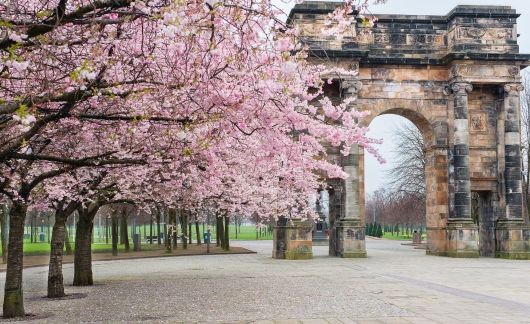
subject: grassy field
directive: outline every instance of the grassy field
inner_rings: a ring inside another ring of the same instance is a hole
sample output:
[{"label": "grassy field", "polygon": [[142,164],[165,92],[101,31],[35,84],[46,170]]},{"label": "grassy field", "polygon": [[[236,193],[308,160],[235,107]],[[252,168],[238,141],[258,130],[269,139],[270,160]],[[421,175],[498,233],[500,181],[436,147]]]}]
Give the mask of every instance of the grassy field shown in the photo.
[{"label": "grassy field", "polygon": [[[272,239],[272,233],[266,233],[265,229],[262,229],[262,235],[256,235],[256,227],[249,225],[243,225],[238,228],[237,234],[236,235],[235,225],[230,225],[229,233],[230,235],[230,240],[254,240],[259,239],[264,240],[268,240]],[[50,250],[50,246],[48,242],[47,228],[44,228],[44,241],[40,243],[40,236],[37,237],[38,242],[31,243],[31,241],[28,234],[24,240],[24,255],[42,255],[49,254]],[[112,252],[112,244],[106,244],[104,228],[94,227],[94,237],[92,247],[93,253],[104,252]],[[148,225],[144,226],[139,226],[135,229],[140,233],[142,240],[141,245],[143,250],[157,249],[159,248],[155,240],[155,244],[148,244],[145,239],[145,235],[149,236],[150,231]],[[76,248],[74,243],[75,235],[71,229],[69,232],[72,249]],[[130,249],[132,250],[133,246],[132,235],[132,228],[130,225],[129,230],[129,234]],[[196,236],[195,227],[193,224],[192,229],[192,238],[193,242],[196,242]],[[212,241],[215,242],[215,227],[212,227]],[[120,252],[124,252],[125,248],[124,245],[119,245],[118,248]],[[201,242],[203,239],[203,228],[201,224],[200,228]],[[156,236],[156,226],[154,226],[153,232]],[[163,231],[163,226],[160,227]],[[27,231],[29,234],[29,229]]]},{"label": "grassy field", "polygon": [[[393,236],[390,232],[386,232],[383,236],[384,239],[396,240],[411,241],[412,241],[412,235],[408,235],[404,234],[397,235],[395,232]],[[426,235],[424,233],[422,236],[422,240],[424,240],[426,239]]]}]

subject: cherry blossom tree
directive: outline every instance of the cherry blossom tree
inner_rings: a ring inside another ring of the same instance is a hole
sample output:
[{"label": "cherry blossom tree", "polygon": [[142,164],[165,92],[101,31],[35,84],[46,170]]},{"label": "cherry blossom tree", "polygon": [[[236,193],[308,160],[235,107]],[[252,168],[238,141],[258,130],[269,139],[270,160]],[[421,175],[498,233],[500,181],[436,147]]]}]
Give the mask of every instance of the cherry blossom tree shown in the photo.
[{"label": "cherry blossom tree", "polygon": [[[321,186],[322,177],[346,177],[341,169],[325,160],[325,142],[344,147],[343,154],[355,143],[373,150],[373,141],[365,136],[366,130],[356,123],[366,114],[351,108],[352,98],[335,105],[327,98],[317,99],[322,93],[322,75],[353,73],[349,71],[332,71],[304,62],[307,54],[294,29],[284,25],[279,17],[282,13],[269,1],[234,0],[221,2],[152,0],[148,2],[123,0],[8,0],[0,4],[0,169],[0,193],[11,200],[12,204],[3,317],[24,316],[22,289],[22,250],[23,224],[28,208],[45,204],[40,198],[47,197],[59,213],[68,213],[74,204],[84,214],[81,234],[90,235],[96,198],[111,191],[112,199],[130,199],[140,202],[161,202],[169,206],[179,203],[194,205],[214,201],[220,209],[243,214],[311,216],[306,196]],[[329,28],[345,29],[352,23],[351,10],[366,10],[367,1],[347,1],[330,18]]]}]

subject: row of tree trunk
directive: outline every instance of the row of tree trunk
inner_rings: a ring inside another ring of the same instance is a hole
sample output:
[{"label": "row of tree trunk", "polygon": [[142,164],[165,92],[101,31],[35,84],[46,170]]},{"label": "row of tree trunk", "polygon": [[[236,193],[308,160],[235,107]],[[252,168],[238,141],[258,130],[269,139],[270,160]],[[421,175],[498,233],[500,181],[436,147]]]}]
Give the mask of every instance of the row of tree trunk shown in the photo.
[{"label": "row of tree trunk", "polygon": [[223,250],[227,251],[230,249],[229,238],[229,218],[226,214],[221,216],[217,215],[216,220],[216,244],[219,248],[219,245]]},{"label": "row of tree trunk", "polygon": [[[91,244],[93,236],[94,218],[103,203],[96,200],[86,206],[74,202],[59,204],[55,211],[55,223],[52,230],[50,244],[50,254],[47,297],[56,298],[65,296],[64,285],[64,279],[62,270],[63,254],[66,247],[66,254],[72,253],[66,222],[71,214],[77,211],[78,216],[76,224],[74,257],[74,273],[73,286],[80,286],[93,285],[92,258]],[[27,209],[26,205],[15,202],[10,206],[2,206],[0,213],[0,231],[2,243],[2,255],[8,266],[6,277],[4,305],[3,309],[5,317],[24,316],[22,287],[23,251],[23,239],[25,218]],[[178,236],[176,224],[179,220],[182,230],[182,242],[184,250],[190,242],[192,227],[191,213],[187,211],[180,211],[178,218],[176,210],[167,210],[165,221],[166,244],[171,248],[176,249]],[[112,253],[117,256],[119,239],[125,246],[125,251],[129,250],[128,226],[126,212],[118,207],[113,209],[110,228],[112,243]],[[228,230],[229,216],[218,217],[217,230],[223,234],[218,234],[218,242],[224,250],[229,250],[229,234]],[[197,244],[201,244],[201,240],[199,222],[195,216],[195,229],[197,237]],[[161,212],[156,214],[157,232],[160,233],[161,227]],[[151,220],[150,229],[151,238],[153,233],[153,223]],[[159,234],[157,244],[161,245],[161,238]],[[171,231],[170,233],[167,228],[169,222]]]}]

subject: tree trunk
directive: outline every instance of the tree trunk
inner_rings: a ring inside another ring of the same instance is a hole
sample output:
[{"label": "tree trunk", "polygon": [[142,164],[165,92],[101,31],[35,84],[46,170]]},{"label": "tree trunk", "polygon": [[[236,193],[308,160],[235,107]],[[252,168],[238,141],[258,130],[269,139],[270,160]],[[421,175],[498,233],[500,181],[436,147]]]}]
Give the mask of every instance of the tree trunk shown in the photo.
[{"label": "tree trunk", "polygon": [[177,218],[177,214],[176,210],[175,210],[172,215],[173,234],[173,249],[177,249],[178,245],[178,237]]},{"label": "tree trunk", "polygon": [[188,242],[191,246],[192,242],[192,223],[188,212],[187,216],[188,230],[187,232],[188,234]]},{"label": "tree trunk", "polygon": [[161,245],[160,224],[160,214],[161,213],[157,212],[157,218],[156,216],[157,226],[157,237],[158,235],[157,241],[159,247]]},{"label": "tree trunk", "polygon": [[25,314],[23,300],[22,282],[23,268],[23,248],[24,224],[27,210],[27,206],[24,202],[18,201],[14,201],[10,214],[11,215],[9,233],[9,240],[8,244],[9,248],[7,263],[3,309],[3,317],[8,318],[24,316]]},{"label": "tree trunk", "polygon": [[152,244],[153,244],[153,219],[154,218],[150,217],[150,238],[149,243]]},{"label": "tree trunk", "polygon": [[123,243],[125,246],[125,251],[128,252],[130,251],[129,238],[128,233],[128,229],[127,218],[125,212],[125,210],[122,214],[121,222],[121,226],[122,230],[121,231],[123,242]]},{"label": "tree trunk", "polygon": [[112,250],[112,255],[117,257],[118,253],[118,220],[116,215],[111,216],[111,230]]},{"label": "tree trunk", "polygon": [[198,221],[196,219],[195,224],[196,235],[197,241],[197,245],[201,245],[201,242],[200,229]]},{"label": "tree trunk", "polygon": [[166,237],[165,244],[166,248],[166,252],[171,253],[172,251],[171,245],[172,235],[171,230],[171,226],[167,225],[165,226],[166,230],[165,237]]},{"label": "tree trunk", "polygon": [[1,208],[0,213],[1,217],[0,221],[1,235],[0,237],[2,249],[1,254],[2,252],[2,261],[4,264],[7,263],[8,243],[8,239],[9,217],[9,205],[5,204],[1,206]]},{"label": "tree trunk", "polygon": [[74,257],[74,275],[73,286],[86,286],[93,285],[93,279],[91,257],[91,246],[94,217],[99,209],[99,205],[96,203],[92,203],[89,207],[79,212],[79,219],[77,224]]},{"label": "tree trunk", "polygon": [[217,225],[219,233],[218,240],[220,243],[221,248],[225,249],[224,248],[225,244],[225,238],[223,221],[223,217],[222,216],[218,216],[220,217],[217,217]]},{"label": "tree trunk", "polygon": [[181,218],[182,235],[183,249],[187,249],[187,241],[188,231],[187,220],[188,222],[187,212],[183,212],[185,213],[182,213]]},{"label": "tree trunk", "polygon": [[220,218],[217,214],[216,216],[216,246],[219,247],[221,242],[222,236],[220,230]]},{"label": "tree trunk", "polygon": [[224,230],[224,245],[223,249],[227,251],[229,251],[230,247],[229,242],[229,216],[224,216],[225,223]]},{"label": "tree trunk", "polygon": [[63,254],[66,230],[66,221],[68,217],[65,211],[57,210],[55,214],[55,222],[53,228],[50,249],[51,247],[50,255],[48,279],[47,298],[53,298],[61,297],[65,296],[62,270]]}]

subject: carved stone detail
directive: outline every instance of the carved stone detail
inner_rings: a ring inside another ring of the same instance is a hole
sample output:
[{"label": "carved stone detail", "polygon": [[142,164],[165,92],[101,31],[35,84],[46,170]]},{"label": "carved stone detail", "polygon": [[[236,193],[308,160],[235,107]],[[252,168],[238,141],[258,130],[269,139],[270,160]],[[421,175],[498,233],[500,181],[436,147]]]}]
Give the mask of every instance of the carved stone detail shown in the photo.
[{"label": "carved stone detail", "polygon": [[504,85],[504,91],[509,95],[514,95],[519,96],[519,93],[525,89],[521,83],[508,83]]},{"label": "carved stone detail", "polygon": [[454,94],[465,94],[470,92],[474,89],[473,88],[472,84],[465,82],[455,82],[450,85],[451,89]]},{"label": "carved stone detail", "polygon": [[450,77],[453,78],[460,78],[470,74],[471,70],[470,66],[465,64],[456,64],[452,66],[450,70]]},{"label": "carved stone detail", "polygon": [[470,115],[470,132],[475,133],[482,132],[486,132],[487,130],[487,123],[488,125],[487,118],[487,114],[484,112],[475,112],[471,114]]},{"label": "carved stone detail", "polygon": [[513,66],[508,69],[508,74],[509,72],[510,76],[515,77],[519,76],[520,72],[520,67],[516,66]]},{"label": "carved stone detail", "polygon": [[377,43],[386,44],[390,42],[390,38],[388,34],[384,33],[374,33],[374,42]]},{"label": "carved stone detail", "polygon": [[475,28],[471,27],[473,28],[460,28],[461,34],[461,38],[464,38],[479,39],[481,38],[486,34],[487,30],[482,28]]},{"label": "carved stone detail", "polygon": [[358,72],[359,70],[359,62],[357,61],[353,61],[355,62],[351,62],[348,67],[349,67],[350,70]]},{"label": "carved stone detail", "polygon": [[358,80],[343,80],[341,83],[341,88],[346,94],[351,95],[355,95],[361,90],[362,86],[362,82]]}]

